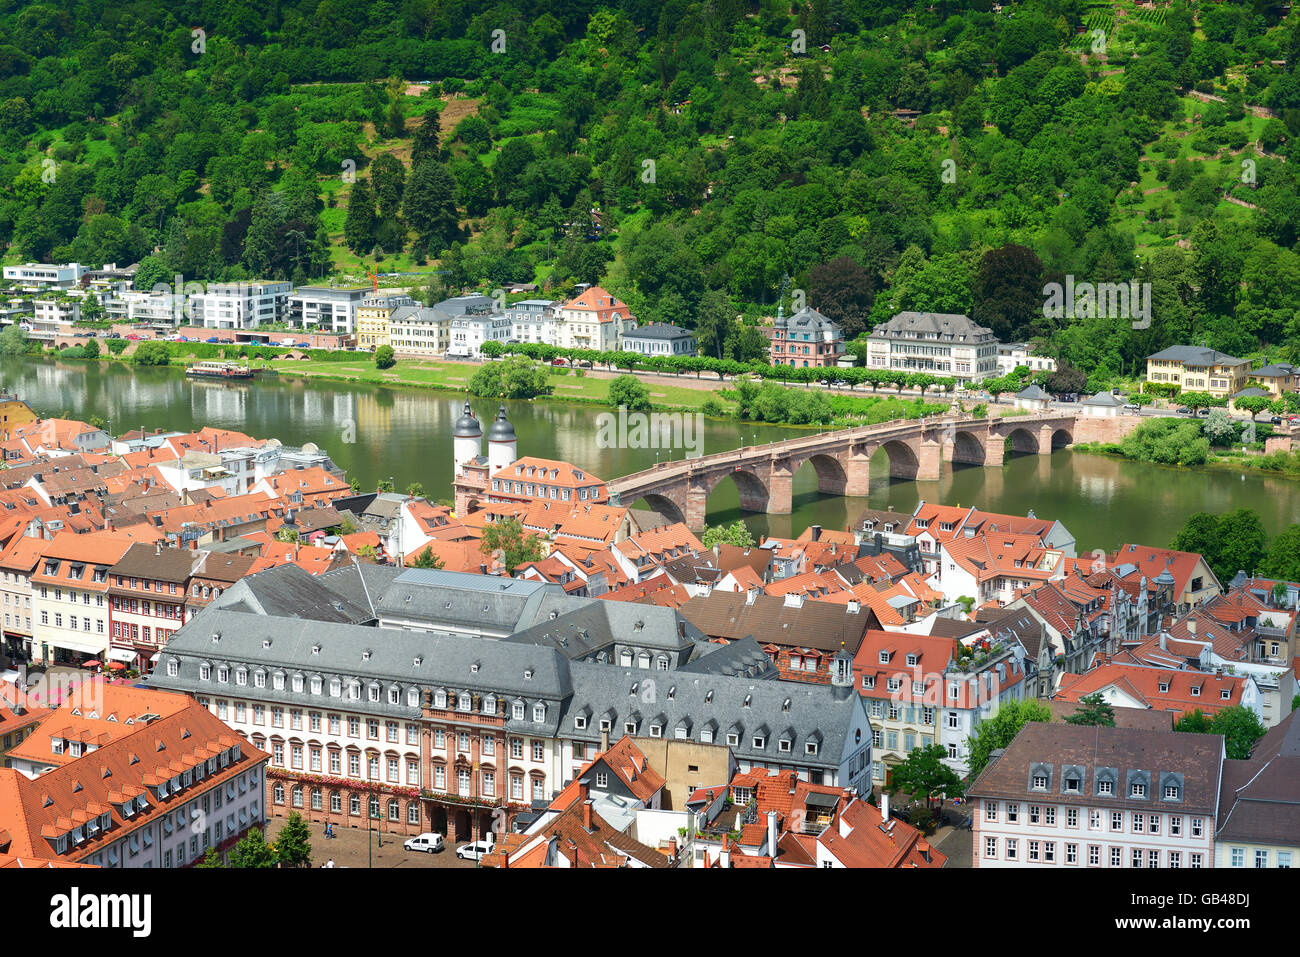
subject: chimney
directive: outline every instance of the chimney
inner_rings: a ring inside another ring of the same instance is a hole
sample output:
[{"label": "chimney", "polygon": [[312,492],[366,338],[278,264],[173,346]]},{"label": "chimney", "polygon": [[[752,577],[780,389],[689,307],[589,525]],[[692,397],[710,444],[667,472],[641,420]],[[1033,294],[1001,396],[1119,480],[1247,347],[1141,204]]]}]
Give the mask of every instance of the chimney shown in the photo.
[{"label": "chimney", "polygon": [[609,732],[608,728],[602,728],[601,733],[601,753],[607,752],[609,748]]},{"label": "chimney", "polygon": [[484,563],[480,563],[480,574],[487,574],[487,565]]},{"label": "chimney", "polygon": [[815,542],[819,541],[822,528],[820,525],[815,524],[810,526],[811,541]]},{"label": "chimney", "polygon": [[155,542],[155,552],[156,556],[161,556],[162,550],[162,541]]},{"label": "chimney", "polygon": [[590,833],[593,829],[592,816],[592,811],[593,801],[589,799],[583,801],[583,828]]},{"label": "chimney", "polygon": [[676,836],[669,839],[669,853],[671,858],[676,859],[678,852],[678,846]]},{"label": "chimney", "polygon": [[578,794],[578,801],[585,803],[588,799],[589,793],[587,780],[584,778],[579,781]]},{"label": "chimney", "polygon": [[1187,621],[1187,627],[1190,634],[1195,637],[1197,633],[1197,621],[1193,618],[1189,618]]},{"label": "chimney", "polygon": [[720,853],[719,860],[720,867],[725,868],[731,868],[730,859],[730,851],[725,845]]},{"label": "chimney", "polygon": [[777,827],[776,823],[777,815],[775,810],[769,810],[767,813],[767,835],[768,851],[769,855],[775,857],[777,841]]},{"label": "chimney", "polygon": [[753,605],[759,593],[759,589],[756,587],[750,587],[746,593],[746,605]]},{"label": "chimney", "polygon": [[882,825],[888,822],[890,815],[889,796],[888,792],[882,791],[881,798],[880,808],[882,820]]},{"label": "chimney", "polygon": [[1162,630],[1159,636],[1159,648],[1163,651],[1167,650],[1167,634]]}]

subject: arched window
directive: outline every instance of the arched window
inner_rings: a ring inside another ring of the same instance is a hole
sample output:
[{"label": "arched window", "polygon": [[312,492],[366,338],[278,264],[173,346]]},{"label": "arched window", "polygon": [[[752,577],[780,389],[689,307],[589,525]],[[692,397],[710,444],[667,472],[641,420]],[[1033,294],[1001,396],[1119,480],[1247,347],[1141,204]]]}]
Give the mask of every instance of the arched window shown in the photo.
[{"label": "arched window", "polygon": [[472,709],[472,704],[471,695],[467,692],[461,692],[458,697],[457,711],[467,712]]},{"label": "arched window", "polygon": [[284,804],[285,793],[283,784],[276,783],[273,788],[273,799],[276,804]]}]

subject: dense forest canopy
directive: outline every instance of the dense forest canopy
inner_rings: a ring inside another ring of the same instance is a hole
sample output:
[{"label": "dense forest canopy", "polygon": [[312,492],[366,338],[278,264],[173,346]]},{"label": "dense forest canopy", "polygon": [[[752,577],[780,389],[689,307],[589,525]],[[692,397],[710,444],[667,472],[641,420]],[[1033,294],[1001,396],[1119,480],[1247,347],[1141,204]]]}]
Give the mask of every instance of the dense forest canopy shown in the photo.
[{"label": "dense forest canopy", "polygon": [[[142,262],[137,287],[171,279],[363,279],[368,271],[437,271],[437,290],[540,281],[561,292],[576,281],[600,281],[630,303],[638,317],[694,327],[706,353],[743,359],[756,341],[743,325],[802,299],[844,324],[850,338],[903,309],[965,312],[1007,340],[1040,339],[1047,351],[1097,376],[1133,372],[1149,353],[1178,342],[1298,360],[1300,198],[1289,143],[1300,131],[1300,16],[1270,2],[1137,4],[1039,0],[1018,3],[729,0],[541,0],[485,5],[449,0],[168,3],[87,1],[0,6],[0,236],[8,261]],[[1043,286],[1069,275],[1082,282],[1150,282],[1152,323],[1136,330],[1127,317],[1043,316]]]}]

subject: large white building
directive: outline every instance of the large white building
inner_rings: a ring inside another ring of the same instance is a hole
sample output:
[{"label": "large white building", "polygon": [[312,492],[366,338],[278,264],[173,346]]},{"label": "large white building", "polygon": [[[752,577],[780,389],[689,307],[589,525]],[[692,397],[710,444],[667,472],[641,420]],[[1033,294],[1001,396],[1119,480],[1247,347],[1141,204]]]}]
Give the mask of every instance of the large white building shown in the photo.
[{"label": "large white building", "polygon": [[600,286],[591,286],[559,307],[558,316],[560,321],[558,345],[563,348],[593,349],[599,351],[614,351],[620,349],[623,335],[636,329],[636,321],[627,305]]},{"label": "large white building", "polygon": [[2,275],[4,279],[32,288],[44,288],[55,287],[68,288],[76,285],[89,268],[78,263],[56,264],[25,263],[25,264],[3,267]]},{"label": "large white building", "polygon": [[1215,866],[1214,838],[1225,754],[1222,736],[1133,729],[1029,722],[1006,750],[993,758],[968,789],[973,825],[973,867],[1209,868]]},{"label": "large white building", "polygon": [[558,344],[560,321],[557,314],[559,304],[552,300],[536,299],[520,300],[506,306],[505,312],[511,323],[510,339],[522,343],[539,343],[553,346]]},{"label": "large white building", "polygon": [[291,282],[269,281],[208,283],[204,292],[190,294],[187,304],[191,323],[205,328],[226,330],[249,329],[282,321],[286,318],[292,286]]},{"label": "large white building", "polygon": [[288,299],[288,321],[297,328],[310,329],[341,334],[353,334],[356,330],[356,310],[372,292],[368,286],[354,287],[302,286],[294,290]]},{"label": "large white building", "polygon": [[875,327],[868,338],[866,367],[870,369],[930,373],[938,376],[955,378],[960,385],[998,375],[998,343],[991,329],[978,326],[965,315],[910,312],[902,312]]}]

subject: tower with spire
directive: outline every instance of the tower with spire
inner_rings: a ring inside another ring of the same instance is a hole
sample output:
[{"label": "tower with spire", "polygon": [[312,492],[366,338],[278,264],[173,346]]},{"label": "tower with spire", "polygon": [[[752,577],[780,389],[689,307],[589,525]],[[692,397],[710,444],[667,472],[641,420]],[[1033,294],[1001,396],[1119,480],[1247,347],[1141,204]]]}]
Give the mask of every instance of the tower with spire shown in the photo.
[{"label": "tower with spire", "polygon": [[478,419],[474,415],[468,399],[466,399],[461,416],[456,422],[453,431],[453,475],[458,478],[463,475],[464,464],[477,460],[482,454],[482,429]]},{"label": "tower with spire", "polygon": [[508,466],[517,460],[517,439],[515,431],[507,417],[504,402],[501,402],[497,416],[488,432],[488,468],[490,474]]}]

